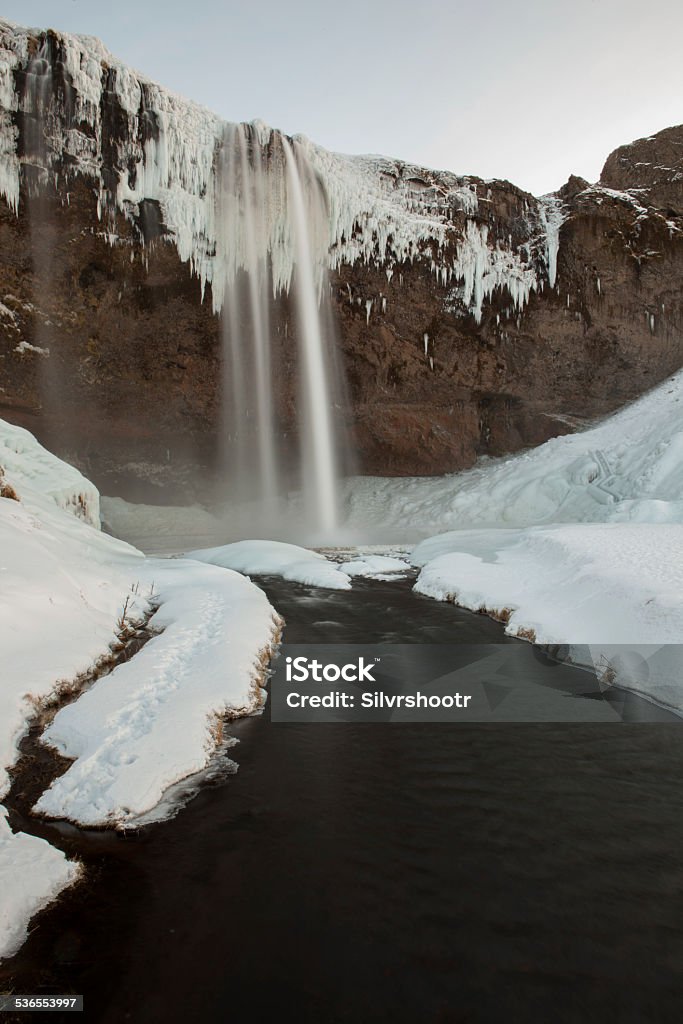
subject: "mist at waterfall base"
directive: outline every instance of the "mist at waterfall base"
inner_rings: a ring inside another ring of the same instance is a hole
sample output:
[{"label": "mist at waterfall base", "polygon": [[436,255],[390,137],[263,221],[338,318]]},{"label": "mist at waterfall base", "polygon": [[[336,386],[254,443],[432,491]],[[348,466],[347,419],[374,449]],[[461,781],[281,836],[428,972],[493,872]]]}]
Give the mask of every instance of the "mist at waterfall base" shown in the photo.
[{"label": "mist at waterfall base", "polygon": [[349,445],[340,414],[345,404],[345,386],[336,347],[327,275],[329,240],[327,196],[301,145],[256,124],[226,125],[219,167],[217,253],[226,283],[222,306],[222,366],[219,453],[214,492],[216,505],[223,511],[227,537],[259,536],[330,543],[340,538],[340,474],[351,469]]}]

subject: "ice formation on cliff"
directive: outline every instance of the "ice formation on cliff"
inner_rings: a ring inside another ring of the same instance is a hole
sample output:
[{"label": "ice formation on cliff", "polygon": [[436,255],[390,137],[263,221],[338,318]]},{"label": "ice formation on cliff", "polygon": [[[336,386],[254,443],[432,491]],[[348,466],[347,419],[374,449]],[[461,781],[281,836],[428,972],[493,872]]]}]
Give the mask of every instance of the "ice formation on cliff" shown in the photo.
[{"label": "ice formation on cliff", "polygon": [[[113,214],[118,210],[132,221],[141,222],[150,207],[155,205],[165,231],[204,286],[211,283],[214,309],[220,311],[229,277],[246,264],[246,255],[238,248],[228,255],[220,248],[220,168],[226,125],[218,116],[146,79],[113,57],[98,39],[55,32],[37,33],[0,20],[0,193],[16,213],[20,199],[20,183],[27,170],[67,194],[69,178],[77,174],[93,181],[98,197],[98,213],[107,223],[111,241],[116,240]],[[328,203],[329,263],[332,268],[361,261],[385,266],[389,280],[395,265],[421,258],[430,263],[442,288],[459,281],[461,287],[450,296],[480,319],[483,301],[496,289],[508,288],[515,309],[519,310],[545,279],[554,286],[561,211],[553,197],[529,201],[524,215],[527,238],[514,246],[511,237],[495,238],[479,206],[491,201],[487,184],[378,157],[351,157],[333,154],[298,136],[296,143],[324,187]],[[272,196],[272,215],[268,219],[268,244],[273,263],[275,287],[288,290],[296,257],[288,210]],[[27,153],[19,145],[19,134],[27,128],[41,143],[41,153]],[[264,148],[281,135],[261,123],[252,126]]]}]

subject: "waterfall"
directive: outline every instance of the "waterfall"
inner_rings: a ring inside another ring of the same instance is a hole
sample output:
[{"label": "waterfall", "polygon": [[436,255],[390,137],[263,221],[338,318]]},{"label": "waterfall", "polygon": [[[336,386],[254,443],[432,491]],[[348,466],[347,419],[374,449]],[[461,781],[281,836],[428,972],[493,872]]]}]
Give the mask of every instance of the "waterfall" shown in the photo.
[{"label": "waterfall", "polygon": [[36,372],[40,387],[41,402],[39,423],[41,431],[62,454],[67,454],[72,433],[70,425],[61,362],[62,354],[58,343],[59,333],[55,330],[51,311],[56,298],[56,288],[53,262],[56,245],[56,229],[50,213],[48,190],[50,182],[49,168],[49,134],[61,107],[68,117],[69,112],[62,84],[54,72],[52,55],[46,38],[27,65],[20,82],[18,105],[24,123],[22,172],[25,186],[27,220],[31,257],[32,304],[39,312],[34,321],[33,343],[38,353]]},{"label": "waterfall", "polygon": [[241,501],[255,497],[271,509],[278,493],[277,459],[272,396],[272,363],[270,346],[268,264],[265,154],[261,146],[251,145],[247,125],[227,126],[223,151],[221,218],[229,253],[234,262],[225,285],[223,331],[224,360],[223,430],[233,457],[226,467],[232,476],[231,483],[234,492]]},{"label": "waterfall", "polygon": [[[222,461],[230,508],[244,509],[244,527],[274,535],[287,531],[287,493],[300,490],[305,511],[297,514],[297,525],[309,534],[332,538],[338,524],[339,430],[335,414],[337,392],[330,337],[329,292],[326,273],[329,243],[327,200],[323,187],[300,146],[259,125],[229,125],[224,133],[219,176],[217,258],[226,284],[223,298]],[[296,436],[286,427],[281,406],[283,382],[288,380],[283,363],[296,363]],[[292,298],[294,337],[277,335],[271,311],[285,308],[285,323],[289,325],[289,294]]]}]

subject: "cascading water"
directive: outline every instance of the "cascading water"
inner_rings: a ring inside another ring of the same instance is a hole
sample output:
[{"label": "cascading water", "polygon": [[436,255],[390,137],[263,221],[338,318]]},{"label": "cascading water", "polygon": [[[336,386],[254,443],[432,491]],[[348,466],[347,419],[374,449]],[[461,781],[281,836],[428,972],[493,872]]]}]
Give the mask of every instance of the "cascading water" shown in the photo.
[{"label": "cascading water", "polygon": [[[54,272],[52,257],[55,247],[55,227],[49,213],[49,204],[46,192],[48,183],[48,136],[55,113],[55,78],[51,52],[46,38],[28,63],[21,82],[19,104],[24,123],[22,172],[24,177],[32,262],[33,304],[41,313],[35,319],[34,345],[37,358],[37,371],[40,382],[42,429],[61,445],[62,453],[69,437],[68,418],[65,414],[57,338],[49,312],[54,295]],[[65,118],[71,117],[62,82],[58,80],[59,96]]]},{"label": "cascading water", "polygon": [[224,140],[220,215],[226,243],[225,255],[228,261],[224,302],[224,371],[223,424],[231,478],[231,489],[239,500],[257,499],[271,511],[278,495],[277,453],[271,390],[272,368],[269,327],[269,271],[268,222],[270,192],[266,190],[267,169],[263,147],[251,143],[246,125],[229,125]]},{"label": "cascading water", "polygon": [[[304,399],[303,434],[303,482],[307,506],[316,508],[319,527],[325,531],[334,530],[338,524],[338,495],[336,457],[327,353],[325,349],[321,311],[323,276],[321,262],[313,258],[303,184],[308,195],[318,195],[318,202],[313,202],[313,214],[319,213],[322,207],[321,187],[307,163],[302,161],[303,174],[300,172],[297,159],[287,140],[283,139],[287,170],[288,195],[293,223],[295,250],[295,284],[303,365],[301,370],[302,390]],[[320,226],[317,218],[313,224]]]},{"label": "cascading water", "polygon": [[[258,124],[229,126],[224,134],[218,207],[219,224],[217,253],[226,283],[223,307],[223,468],[226,475],[231,509],[245,508],[250,530],[259,529],[273,536],[288,531],[286,492],[298,489],[303,495],[304,513],[297,516],[299,529],[331,539],[339,522],[338,472],[340,432],[335,415],[337,390],[330,346],[329,294],[326,276],[329,236],[326,195],[301,146]],[[271,315],[272,304],[291,291],[294,299],[298,385],[296,438],[284,428],[278,411],[284,374],[282,361],[291,362],[291,338],[276,337]]]}]

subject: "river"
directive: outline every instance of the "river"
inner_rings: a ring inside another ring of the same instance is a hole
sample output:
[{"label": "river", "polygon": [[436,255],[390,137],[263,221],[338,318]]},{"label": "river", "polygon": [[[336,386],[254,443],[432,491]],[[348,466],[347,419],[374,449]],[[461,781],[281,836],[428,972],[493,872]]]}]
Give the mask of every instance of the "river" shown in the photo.
[{"label": "river", "polygon": [[[87,879],[42,915],[18,956],[0,967],[0,986],[19,992],[83,992],[87,1020],[106,1022],[258,1022],[282,1018],[305,1022],[578,1022],[677,1022],[683,995],[683,818],[680,807],[683,747],[679,725],[669,722],[606,725],[274,724],[266,713],[230,725],[240,743],[229,752],[240,768],[207,782],[175,818],[128,836],[45,824],[31,827],[84,860]],[[287,622],[284,639],[291,643],[513,643],[492,620],[412,594],[409,582],[355,581],[352,592],[326,592],[268,578],[261,583]]]}]

